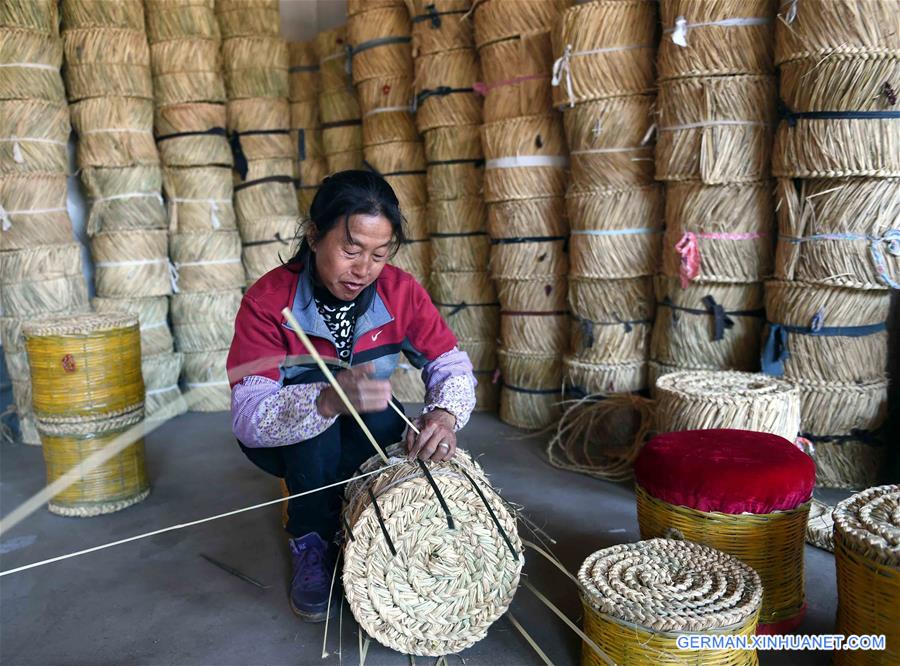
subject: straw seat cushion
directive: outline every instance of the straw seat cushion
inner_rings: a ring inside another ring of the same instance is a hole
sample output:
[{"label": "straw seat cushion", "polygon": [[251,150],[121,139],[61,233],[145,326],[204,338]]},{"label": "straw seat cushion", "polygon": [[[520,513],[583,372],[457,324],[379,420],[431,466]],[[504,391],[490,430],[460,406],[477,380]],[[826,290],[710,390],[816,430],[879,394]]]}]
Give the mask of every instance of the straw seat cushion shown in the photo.
[{"label": "straw seat cushion", "polygon": [[638,485],[655,498],[671,504],[684,506],[700,511],[733,514],[748,513],[763,514],[794,509],[810,499],[815,482],[815,466],[811,458],[784,438],[772,434],[745,430],[713,429],[683,431],[660,434],[647,443],[635,462],[635,475]]}]

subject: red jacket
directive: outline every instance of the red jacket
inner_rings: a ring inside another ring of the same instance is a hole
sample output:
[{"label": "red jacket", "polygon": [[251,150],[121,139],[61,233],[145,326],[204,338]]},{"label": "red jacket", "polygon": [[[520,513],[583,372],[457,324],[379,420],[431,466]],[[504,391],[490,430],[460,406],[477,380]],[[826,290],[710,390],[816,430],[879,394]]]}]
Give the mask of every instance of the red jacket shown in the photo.
[{"label": "red jacket", "polygon": [[[229,380],[232,386],[248,375],[259,375],[286,384],[307,383],[324,380],[295,333],[287,325],[281,312],[284,307],[289,308],[322,357],[335,366],[340,366],[331,334],[315,305],[309,268],[291,265],[278,267],[264,275],[245,294],[235,321],[235,331],[227,361]],[[396,367],[400,351],[404,352],[414,366],[421,367],[454,348],[457,340],[432,303],[426,291],[410,274],[388,264],[373,284],[366,288],[360,297],[350,365],[374,362],[376,378],[387,379]]]}]

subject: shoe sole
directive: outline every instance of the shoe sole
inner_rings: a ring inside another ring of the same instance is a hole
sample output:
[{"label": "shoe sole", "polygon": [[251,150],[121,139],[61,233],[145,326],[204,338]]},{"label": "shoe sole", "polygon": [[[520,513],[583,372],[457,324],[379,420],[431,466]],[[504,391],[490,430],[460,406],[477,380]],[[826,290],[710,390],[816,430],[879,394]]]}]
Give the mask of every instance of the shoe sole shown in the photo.
[{"label": "shoe sole", "polygon": [[327,611],[319,612],[309,612],[298,609],[293,603],[292,599],[289,598],[289,604],[293,613],[304,622],[311,623],[320,623],[325,622],[328,618],[333,618],[336,613],[336,607],[332,604],[331,615]]}]

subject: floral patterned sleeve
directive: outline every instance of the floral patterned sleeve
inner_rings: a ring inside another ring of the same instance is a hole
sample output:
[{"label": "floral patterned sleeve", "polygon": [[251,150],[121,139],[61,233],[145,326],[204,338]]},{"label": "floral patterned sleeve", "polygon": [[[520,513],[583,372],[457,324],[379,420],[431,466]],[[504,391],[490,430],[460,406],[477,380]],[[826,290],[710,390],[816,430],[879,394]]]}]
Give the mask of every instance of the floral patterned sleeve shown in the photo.
[{"label": "floral patterned sleeve", "polygon": [[447,352],[425,366],[422,373],[426,388],[424,414],[437,409],[442,409],[456,416],[455,431],[459,430],[467,424],[476,403],[475,390],[476,383],[472,365],[466,353],[455,347],[451,351]]}]

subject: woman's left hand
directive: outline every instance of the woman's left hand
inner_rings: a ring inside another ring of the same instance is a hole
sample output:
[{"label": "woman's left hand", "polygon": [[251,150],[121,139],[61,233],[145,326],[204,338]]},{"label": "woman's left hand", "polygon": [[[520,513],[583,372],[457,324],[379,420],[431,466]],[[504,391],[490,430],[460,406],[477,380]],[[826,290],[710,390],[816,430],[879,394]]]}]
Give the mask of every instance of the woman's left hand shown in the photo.
[{"label": "woman's left hand", "polygon": [[454,430],[456,419],[452,414],[441,409],[436,409],[425,414],[419,421],[420,434],[416,434],[411,428],[407,428],[406,443],[409,460],[419,459],[436,462],[450,460],[455,454],[457,446],[456,436]]}]

